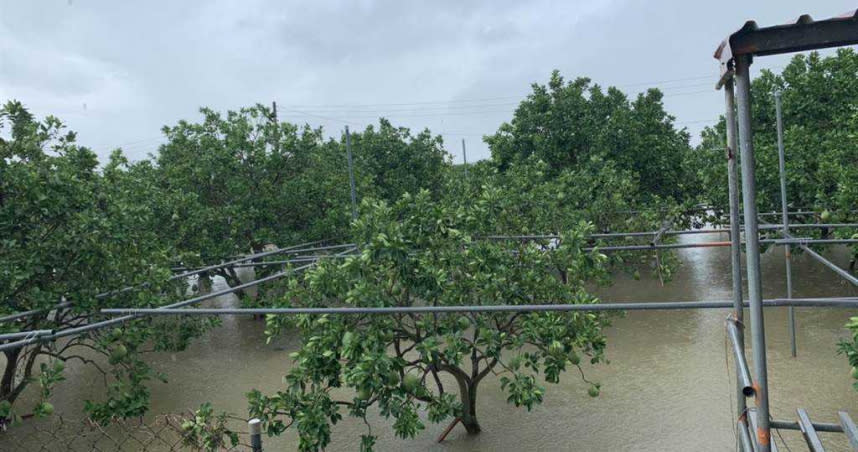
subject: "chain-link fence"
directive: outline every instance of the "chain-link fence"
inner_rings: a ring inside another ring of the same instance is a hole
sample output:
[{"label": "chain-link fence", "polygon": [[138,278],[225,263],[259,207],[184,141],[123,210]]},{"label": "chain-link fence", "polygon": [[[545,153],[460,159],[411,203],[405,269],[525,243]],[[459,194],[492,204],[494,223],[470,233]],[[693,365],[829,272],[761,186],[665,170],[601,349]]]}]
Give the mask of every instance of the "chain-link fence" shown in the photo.
[{"label": "chain-link fence", "polygon": [[28,419],[20,425],[13,425],[0,432],[0,451],[31,452],[51,452],[56,451],[89,452],[127,451],[162,452],[207,450],[226,451],[251,451],[251,441],[247,421],[230,417],[220,431],[204,431],[188,427],[188,416],[167,414],[144,420],[136,419],[118,419],[104,425],[85,419],[75,419],[53,416],[43,419]]}]

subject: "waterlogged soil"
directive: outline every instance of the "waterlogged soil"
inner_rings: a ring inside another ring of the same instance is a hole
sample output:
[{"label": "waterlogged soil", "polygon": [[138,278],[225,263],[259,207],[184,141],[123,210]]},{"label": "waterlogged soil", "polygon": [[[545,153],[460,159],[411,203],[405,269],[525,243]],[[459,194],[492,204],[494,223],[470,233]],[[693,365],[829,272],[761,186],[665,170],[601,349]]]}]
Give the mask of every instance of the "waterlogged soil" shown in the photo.
[{"label": "waterlogged soil", "polygon": [[[412,441],[396,438],[388,422],[377,416],[370,419],[373,434],[379,435],[377,450],[493,451],[498,450],[653,451],[676,450],[723,451],[735,449],[735,380],[724,329],[727,309],[656,312],[632,312],[616,319],[607,331],[609,364],[585,367],[588,379],[602,383],[601,396],[592,399],[577,373],[567,373],[558,385],[546,384],[545,402],[529,411],[509,405],[496,377],[488,376],[479,389],[478,413],[483,433],[469,437],[460,425],[441,444],[435,441],[447,425],[431,424]],[[152,413],[173,413],[190,410],[209,400],[216,409],[247,416],[246,392],[254,388],[270,394],[283,388],[282,379],[291,366],[288,354],[299,346],[298,336],[290,333],[266,345],[263,322],[247,318],[226,317],[223,325],[179,354],[158,353],[148,357],[155,370],[168,374],[169,384],[152,383]],[[794,420],[796,408],[806,408],[814,422],[837,422],[837,411],[845,410],[858,420],[858,399],[845,358],[836,354],[836,342],[848,335],[843,325],[857,310],[796,308],[798,331],[798,358],[790,357],[786,308],[772,308],[765,311],[772,410],[774,418]],[[666,286],[645,274],[640,280],[618,274],[613,285],[598,291],[604,302],[637,302],[730,299],[731,278],[729,248],[678,249],[682,266]],[[793,265],[794,297],[858,296],[858,290],[806,255],[795,255]],[[90,368],[73,364],[68,368],[66,381],[59,384],[53,401],[58,413],[78,415],[85,399],[99,397],[101,376]],[[771,248],[762,258],[764,297],[785,296],[783,251]],[[330,451],[357,450],[366,426],[361,420],[346,418],[333,428]],[[298,440],[291,430],[277,438],[263,438],[267,450],[295,450]],[[820,433],[827,450],[846,451],[850,448],[843,434]],[[800,432],[783,431],[773,439],[797,451],[805,447]],[[825,254],[843,267],[849,264],[846,249],[829,250]],[[726,236],[681,236],[682,241],[727,240]],[[212,306],[233,306],[237,301],[231,296],[214,300]],[[9,442],[0,437],[0,450],[8,450]]]}]

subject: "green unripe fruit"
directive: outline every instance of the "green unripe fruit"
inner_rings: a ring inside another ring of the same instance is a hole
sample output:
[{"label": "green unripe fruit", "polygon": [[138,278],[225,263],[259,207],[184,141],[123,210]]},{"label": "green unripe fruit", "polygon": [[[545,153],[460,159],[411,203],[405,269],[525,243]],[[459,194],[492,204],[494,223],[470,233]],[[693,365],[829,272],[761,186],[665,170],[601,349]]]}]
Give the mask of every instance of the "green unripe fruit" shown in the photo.
[{"label": "green unripe fruit", "polygon": [[591,386],[588,390],[588,395],[591,397],[595,398],[599,396],[600,394],[600,390],[599,388],[595,386]]},{"label": "green unripe fruit", "polygon": [[634,275],[633,273],[633,278],[636,280],[640,280],[641,276],[638,270],[635,270]]},{"label": "green unripe fruit", "polygon": [[372,395],[370,390],[365,388],[358,391],[357,398],[360,400],[365,400],[363,401],[370,399],[371,395]]},{"label": "green unripe fruit", "polygon": [[55,409],[53,405],[51,403],[47,402],[43,402],[41,405],[41,411],[44,415],[48,415],[48,416],[53,414]]},{"label": "green unripe fruit", "polygon": [[128,354],[128,351],[124,344],[120,344],[114,348],[111,352],[109,356],[109,361],[112,365],[118,362]]},{"label": "green unripe fruit", "polygon": [[824,210],[820,215],[820,219],[823,221],[828,221],[831,217],[831,212],[827,211],[829,210]]},{"label": "green unripe fruit", "polygon": [[559,341],[555,340],[554,339],[549,346],[549,352],[552,354],[558,354],[563,352],[564,350],[563,344]]},{"label": "green unripe fruit", "polygon": [[854,234],[851,237],[851,239],[858,239],[858,233]]},{"label": "green unripe fruit", "polygon": [[114,338],[118,338],[122,336],[122,330],[119,328],[114,328],[111,332],[111,333]]},{"label": "green unripe fruit", "polygon": [[403,387],[406,391],[410,392],[414,392],[420,384],[420,379],[416,375],[410,374],[406,374],[403,383]]},{"label": "green unripe fruit", "polygon": [[852,367],[851,374],[852,378],[854,379],[858,379],[858,367]]},{"label": "green unripe fruit", "polygon": [[458,318],[458,325],[459,329],[466,329],[470,327],[471,326],[471,322],[467,316],[462,316]]},{"label": "green unripe fruit", "polygon": [[392,370],[388,373],[387,378],[387,384],[390,386],[394,386],[398,384],[399,382],[399,374],[394,370]]},{"label": "green unripe fruit", "polygon": [[569,361],[574,365],[579,365],[581,360],[580,356],[577,353],[573,352],[569,354]]}]

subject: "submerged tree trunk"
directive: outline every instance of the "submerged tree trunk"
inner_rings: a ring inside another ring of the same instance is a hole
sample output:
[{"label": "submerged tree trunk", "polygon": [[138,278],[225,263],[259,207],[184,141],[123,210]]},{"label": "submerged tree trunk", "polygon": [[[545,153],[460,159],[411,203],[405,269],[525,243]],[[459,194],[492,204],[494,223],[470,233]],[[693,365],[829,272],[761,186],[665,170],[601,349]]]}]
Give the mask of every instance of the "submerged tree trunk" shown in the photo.
[{"label": "submerged tree trunk", "polygon": [[2,379],[0,382],[0,400],[6,400],[13,403],[16,394],[13,394],[15,374],[16,373],[21,349],[5,350],[6,360],[6,364]]},{"label": "submerged tree trunk", "polygon": [[467,391],[467,403],[463,400],[463,413],[462,422],[469,434],[475,434],[480,433],[481,429],[476,416],[476,384],[469,384]]},{"label": "submerged tree trunk", "polygon": [[479,433],[481,429],[476,416],[476,400],[477,384],[470,381],[464,374],[459,374],[454,372],[450,372],[455,378],[458,384],[460,393],[460,397],[463,407],[461,421],[469,435]]}]

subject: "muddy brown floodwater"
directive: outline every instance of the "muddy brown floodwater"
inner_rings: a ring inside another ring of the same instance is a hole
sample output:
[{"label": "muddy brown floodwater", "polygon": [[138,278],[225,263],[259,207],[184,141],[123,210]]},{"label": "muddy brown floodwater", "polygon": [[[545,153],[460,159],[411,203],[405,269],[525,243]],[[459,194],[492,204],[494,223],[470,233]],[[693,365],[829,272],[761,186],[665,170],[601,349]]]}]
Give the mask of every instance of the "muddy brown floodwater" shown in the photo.
[{"label": "muddy brown floodwater", "polygon": [[[663,312],[630,312],[607,329],[609,364],[587,369],[588,378],[602,383],[601,397],[594,399],[587,395],[587,386],[574,374],[568,372],[558,385],[546,384],[545,401],[530,412],[508,405],[496,379],[488,379],[481,385],[477,409],[484,432],[471,438],[458,426],[441,445],[434,441],[446,425],[430,425],[414,440],[397,439],[385,419],[371,419],[379,450],[494,451],[498,450],[653,451],[676,450],[719,451],[734,450],[734,391],[732,360],[728,366],[724,322],[729,310],[690,310]],[[152,413],[173,413],[197,407],[208,400],[218,409],[247,416],[246,392],[254,387],[270,393],[282,387],[280,381],[291,365],[287,355],[299,345],[298,338],[292,334],[266,346],[261,322],[246,318],[226,317],[222,326],[180,354],[158,354],[149,358],[154,369],[168,374],[169,384],[152,383]],[[837,422],[837,410],[845,410],[858,420],[858,392],[854,392],[846,359],[836,354],[836,342],[848,334],[843,325],[857,310],[797,308],[798,358],[790,358],[786,307],[765,310],[772,409],[775,419],[796,419],[795,408],[806,408],[815,422]],[[599,291],[603,301],[662,301],[730,299],[730,260],[728,247],[678,250],[683,265],[666,286],[648,277],[639,281],[618,274],[613,285]],[[794,257],[794,297],[858,295],[857,291],[825,267],[804,255]],[[58,386],[54,403],[59,413],[79,413],[84,399],[98,395],[98,374],[87,368],[70,365],[67,380]],[[764,297],[785,296],[783,251],[771,249],[762,257]],[[358,450],[359,436],[366,431],[362,421],[347,418],[333,429],[333,443],[327,450]],[[279,438],[263,438],[267,450],[295,450],[296,437],[291,431]],[[849,450],[844,434],[820,433],[828,450]],[[804,443],[799,432],[780,432],[791,449],[800,451]],[[826,255],[842,266],[848,265],[848,254],[842,249],[826,251]],[[681,236],[683,241],[726,240],[725,236]],[[214,306],[231,306],[236,302],[232,297],[215,300]]]}]

